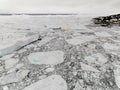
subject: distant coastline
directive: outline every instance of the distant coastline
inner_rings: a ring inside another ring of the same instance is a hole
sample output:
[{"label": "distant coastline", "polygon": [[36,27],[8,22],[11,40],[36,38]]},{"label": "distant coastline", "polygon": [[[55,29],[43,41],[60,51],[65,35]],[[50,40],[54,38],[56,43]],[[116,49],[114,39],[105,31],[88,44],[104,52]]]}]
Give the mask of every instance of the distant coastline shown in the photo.
[{"label": "distant coastline", "polygon": [[18,15],[28,15],[33,16],[36,15],[34,16],[45,15],[78,15],[75,13],[0,13],[0,16],[5,16]]}]

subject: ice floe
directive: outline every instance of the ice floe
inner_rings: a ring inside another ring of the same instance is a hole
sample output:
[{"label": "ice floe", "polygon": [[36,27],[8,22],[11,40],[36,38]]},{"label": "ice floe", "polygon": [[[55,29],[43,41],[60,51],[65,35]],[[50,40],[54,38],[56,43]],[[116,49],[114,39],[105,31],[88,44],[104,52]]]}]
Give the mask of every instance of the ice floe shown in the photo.
[{"label": "ice floe", "polygon": [[80,45],[86,42],[93,41],[95,38],[95,36],[78,36],[80,37],[75,37],[71,39],[66,40],[69,44],[76,45]]},{"label": "ice floe", "polygon": [[34,35],[27,37],[20,38],[20,39],[13,42],[10,42],[8,45],[8,42],[5,44],[6,43],[0,44],[0,57],[1,57],[8,54],[12,53],[17,50],[21,48],[26,45],[30,44],[30,43],[35,41],[39,39],[39,35],[37,34],[38,35]]},{"label": "ice floe", "polygon": [[41,64],[39,65],[44,64],[56,65],[61,63],[64,62],[64,57],[63,59],[64,53],[65,52],[59,51],[49,51],[47,52],[38,52],[32,53],[28,56],[28,60],[29,60],[31,64]]},{"label": "ice floe", "polygon": [[13,72],[9,74],[5,75],[1,77],[0,78],[0,85],[3,85],[12,83],[17,82],[25,78],[26,75],[28,74],[29,70],[21,70],[17,72]]},{"label": "ice floe", "polygon": [[44,79],[40,80],[37,82],[23,89],[24,90],[67,90],[67,86],[66,82],[61,76],[57,75],[54,75],[50,76]]}]

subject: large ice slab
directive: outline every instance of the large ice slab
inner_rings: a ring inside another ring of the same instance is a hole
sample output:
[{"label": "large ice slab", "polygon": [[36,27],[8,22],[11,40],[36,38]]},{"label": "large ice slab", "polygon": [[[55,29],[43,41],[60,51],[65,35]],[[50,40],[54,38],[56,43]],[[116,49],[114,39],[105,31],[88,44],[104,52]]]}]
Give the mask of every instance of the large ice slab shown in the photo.
[{"label": "large ice slab", "polygon": [[6,42],[6,41],[0,44],[0,57],[4,56],[5,55],[9,54],[21,48],[26,45],[30,44],[30,43],[35,41],[39,39],[39,35],[37,34],[38,35],[34,35],[26,37],[20,38],[16,40],[11,42],[12,41],[7,42],[9,41]]},{"label": "large ice slab", "polygon": [[95,32],[96,36],[101,37],[111,37],[113,35],[108,34],[110,33],[104,32],[96,32],[96,34]]},{"label": "large ice slab", "polygon": [[25,78],[26,75],[28,74],[29,70],[21,70],[16,73],[14,72],[7,75],[5,75],[1,77],[0,78],[0,85],[3,85],[12,83],[17,82]]},{"label": "large ice slab", "polygon": [[10,58],[10,59],[5,60],[5,69],[8,69],[15,66],[19,61],[19,59]]},{"label": "large ice slab", "polygon": [[100,66],[107,62],[108,61],[106,57],[100,53],[95,53],[97,54],[93,54],[90,56],[86,56],[85,59],[89,64],[93,64],[100,65]]},{"label": "large ice slab", "polygon": [[120,68],[116,68],[118,69],[114,70],[115,80],[116,84],[120,89]]},{"label": "large ice slab", "polygon": [[29,60],[31,64],[45,64],[56,65],[61,63],[65,60],[63,59],[64,53],[61,51],[51,51],[47,52],[38,52],[32,53],[28,56],[28,60]]},{"label": "large ice slab", "polygon": [[51,75],[53,76],[49,76],[49,77],[39,81],[23,89],[24,90],[67,90],[67,85],[65,81],[61,76],[57,75]]},{"label": "large ice slab", "polygon": [[69,44],[76,45],[80,45],[86,42],[87,42],[91,41],[95,39],[95,36],[78,36],[80,37],[75,37],[71,39],[66,40]]},{"label": "large ice slab", "polygon": [[81,62],[81,64],[80,62],[82,70],[86,71],[99,72],[99,70],[98,70],[93,67],[88,65]]},{"label": "large ice slab", "polygon": [[103,47],[105,50],[106,51],[118,51],[120,49],[118,45],[117,44],[109,43],[105,43],[103,46]]}]

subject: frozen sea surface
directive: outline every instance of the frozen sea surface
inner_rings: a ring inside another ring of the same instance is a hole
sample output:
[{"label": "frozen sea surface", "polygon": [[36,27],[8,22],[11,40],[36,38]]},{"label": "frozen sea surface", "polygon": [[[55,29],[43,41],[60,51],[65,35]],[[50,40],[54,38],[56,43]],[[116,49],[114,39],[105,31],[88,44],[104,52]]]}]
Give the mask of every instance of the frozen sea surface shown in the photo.
[{"label": "frozen sea surface", "polygon": [[98,26],[93,24],[92,19],[96,15],[86,15],[60,15],[54,16],[56,15],[50,16],[52,15],[42,16],[17,15],[7,16],[0,16],[0,73],[0,90],[119,90],[120,88],[120,27],[115,26],[110,28]]}]

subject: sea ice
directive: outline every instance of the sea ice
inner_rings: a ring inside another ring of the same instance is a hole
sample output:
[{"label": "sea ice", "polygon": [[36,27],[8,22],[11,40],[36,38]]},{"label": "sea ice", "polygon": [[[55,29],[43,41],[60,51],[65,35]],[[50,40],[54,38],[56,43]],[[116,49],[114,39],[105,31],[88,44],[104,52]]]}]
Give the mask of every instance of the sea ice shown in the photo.
[{"label": "sea ice", "polygon": [[31,64],[41,64],[39,65],[44,64],[56,65],[61,63],[65,60],[63,59],[64,53],[61,51],[49,51],[47,52],[38,52],[32,53],[28,56],[28,60],[29,60]]},{"label": "sea ice", "polygon": [[37,82],[23,89],[24,90],[67,90],[67,85],[65,81],[61,76],[57,75],[54,75],[50,76],[44,79],[40,80]]}]

